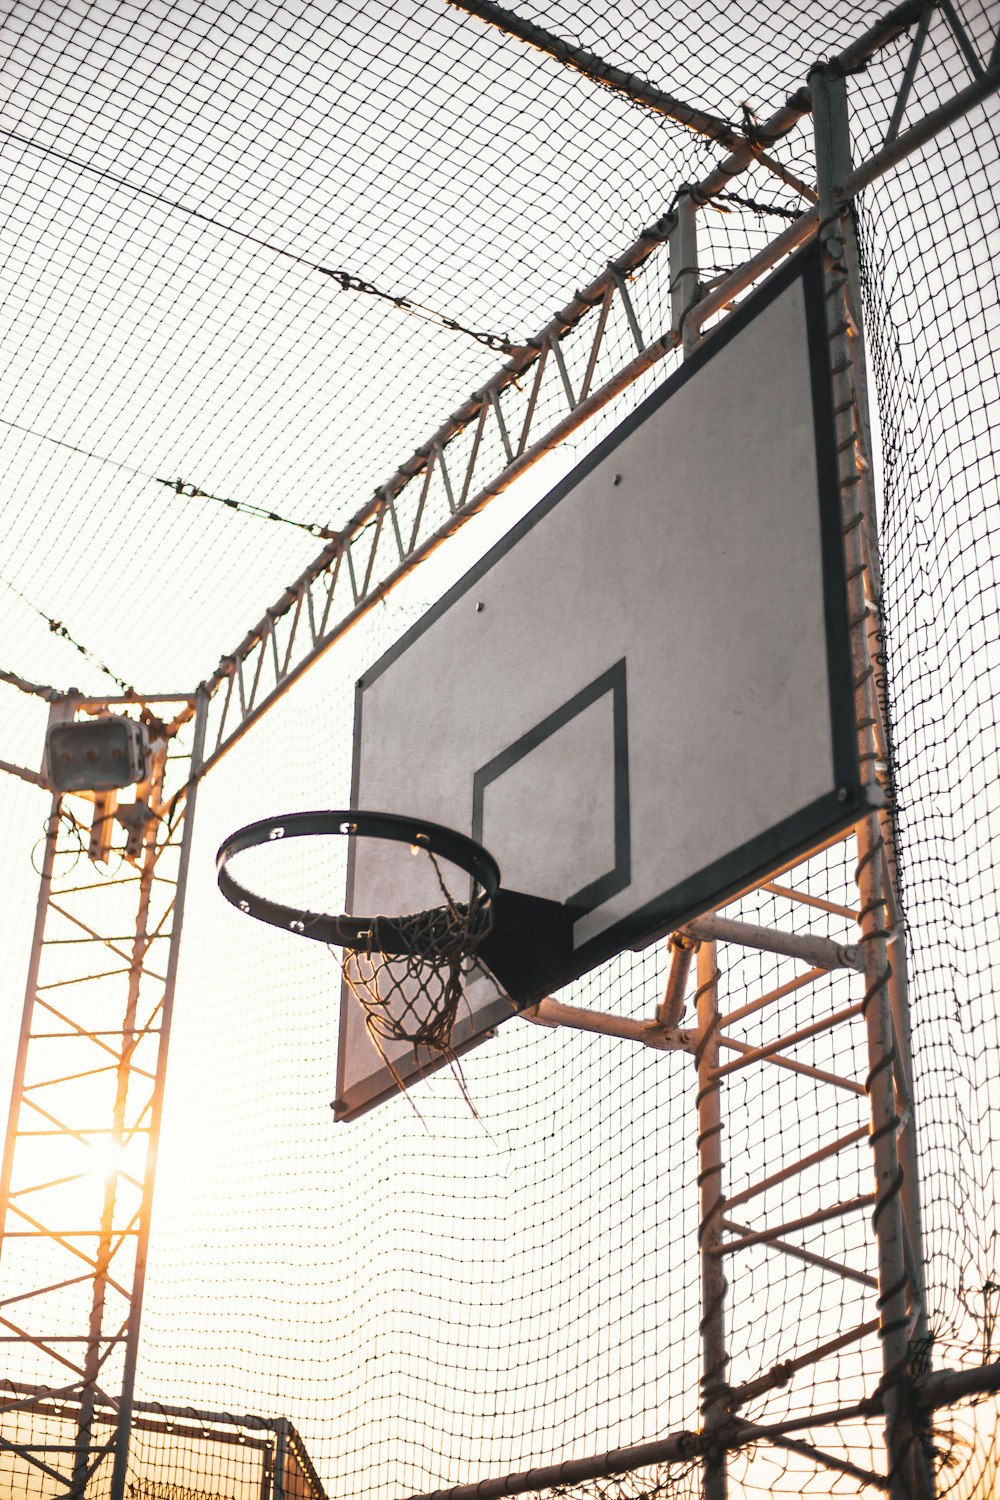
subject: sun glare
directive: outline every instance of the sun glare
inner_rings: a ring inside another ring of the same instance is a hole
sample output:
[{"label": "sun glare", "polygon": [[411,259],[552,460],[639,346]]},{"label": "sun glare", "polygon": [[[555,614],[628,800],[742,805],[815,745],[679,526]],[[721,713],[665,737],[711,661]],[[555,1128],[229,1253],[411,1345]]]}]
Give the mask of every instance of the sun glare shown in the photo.
[{"label": "sun glare", "polygon": [[122,1143],[112,1141],[92,1142],[88,1148],[89,1161],[84,1174],[90,1180],[107,1183],[125,1169],[125,1148]]}]

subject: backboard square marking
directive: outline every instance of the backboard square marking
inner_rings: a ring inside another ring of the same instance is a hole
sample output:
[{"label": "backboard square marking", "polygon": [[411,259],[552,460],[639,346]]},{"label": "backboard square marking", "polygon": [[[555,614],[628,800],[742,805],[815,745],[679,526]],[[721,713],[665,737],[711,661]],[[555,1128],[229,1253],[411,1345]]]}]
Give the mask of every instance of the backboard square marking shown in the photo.
[{"label": "backboard square marking", "polygon": [[[487,790],[554,737],[606,697],[610,699],[609,767],[612,864],[574,891],[545,893],[579,910],[582,915],[627,887],[631,879],[631,850],[626,663],[624,657],[477,770],[473,779],[472,837],[484,843],[485,807]],[[539,787],[540,800],[544,800],[551,788]],[[586,808],[575,809],[581,820],[586,818]],[[506,884],[517,886],[516,874]]]}]

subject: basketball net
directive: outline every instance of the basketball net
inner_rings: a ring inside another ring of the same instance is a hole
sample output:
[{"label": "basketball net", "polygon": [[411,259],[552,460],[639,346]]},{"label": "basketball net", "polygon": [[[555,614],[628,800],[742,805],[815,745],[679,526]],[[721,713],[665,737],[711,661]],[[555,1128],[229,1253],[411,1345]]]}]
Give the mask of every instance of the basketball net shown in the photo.
[{"label": "basketball net", "polygon": [[417,1054],[421,1047],[455,1065],[452,1035],[463,995],[463,978],[473,964],[479,945],[493,927],[493,908],[490,898],[476,880],[468,901],[457,901],[447,886],[434,853],[425,847],[423,853],[431,860],[443,898],[442,905],[401,918],[392,918],[393,946],[405,951],[388,954],[381,950],[379,933],[384,917],[373,918],[365,948],[343,951],[341,962],[346,983],[362,1009],[369,1037],[400,1089],[406,1088],[386,1050],[389,1043],[409,1043]]}]

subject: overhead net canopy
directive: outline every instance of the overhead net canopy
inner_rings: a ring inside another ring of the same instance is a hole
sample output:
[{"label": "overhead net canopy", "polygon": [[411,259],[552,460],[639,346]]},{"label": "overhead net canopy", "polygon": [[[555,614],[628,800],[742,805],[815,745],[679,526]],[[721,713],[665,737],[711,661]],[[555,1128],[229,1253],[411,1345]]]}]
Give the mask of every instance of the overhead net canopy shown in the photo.
[{"label": "overhead net canopy", "polygon": [[[69,6],[16,2],[0,31],[4,270],[0,274],[0,762],[38,769],[48,690],[189,694],[284,595],[284,591],[457,412],[725,154],[724,130],[747,136],[881,14],[882,6],[519,4],[518,15],[719,120],[720,138],[702,135],[441,1]],[[153,1404],[292,1421],[328,1494],[394,1497],[625,1446],[700,1424],[694,1080],[679,1058],[513,1023],[462,1065],[475,1114],[446,1072],[421,1097],[419,1118],[402,1099],[348,1128],[331,1122],[339,969],[322,948],[248,924],[216,895],[211,855],[232,827],[276,810],[347,805],[354,679],[540,491],[527,476],[366,617],[206,778],[198,813],[136,1391],[149,1418],[135,1449],[135,1494],[259,1494],[257,1458],[244,1483],[202,1457],[186,1462]],[[859,212],[880,491],[887,672],[893,709],[902,885],[908,923],[931,1325],[943,1364],[992,1359],[998,1301],[996,932],[1000,625],[996,422],[1000,339],[997,109],[988,100],[866,194]],[[833,1294],[809,1265],[760,1252],[732,1284],[734,1364],[744,1379],[870,1313],[868,1226],[826,1226],[813,1251],[863,1268]],[[699,273],[707,284],[749,259],[800,213],[816,174],[809,114],[775,146],[783,178],[758,158],[699,215]],[[7,951],[0,1076],[12,1071],[48,800],[36,786],[0,775],[6,844],[0,910]],[[792,1161],[814,1135],[855,1130],[853,1100],[806,1093],[792,1077],[779,1103],[803,1131],[775,1143],[777,1096],[746,1080],[735,1085],[726,1151],[733,1162]],[[998,1461],[993,1402],[937,1434],[941,1493],[987,1494]],[[654,948],[606,964],[572,989],[575,1003],[649,1017],[663,991],[666,957]],[[914,28],[849,80],[856,159],[885,139]],[[784,1449],[741,1459],[745,1493],[828,1494],[857,1486]],[[931,26],[906,118],[928,112],[972,74],[954,29]],[[831,1355],[790,1385],[783,1413],[792,1417],[854,1398],[856,1369]],[[651,253],[628,278],[644,344],[670,326],[667,255]],[[576,394],[613,376],[637,351],[625,317],[610,325],[595,369],[565,340],[566,375]],[[787,961],[724,954],[724,1011],[787,982]],[[669,358],[555,452],[545,476],[570,465],[661,378]],[[867,1190],[870,1163],[786,1191],[784,1217],[808,1211],[810,1190],[846,1199]],[[801,877],[848,907],[854,898],[844,854],[822,853]],[[621,1481],[612,1496],[698,1488],[697,1473],[682,1466]],[[553,361],[531,417],[539,434],[565,416],[565,385]],[[978,0],[957,7],[982,73],[996,20]],[[729,913],[777,925],[810,924],[770,894]],[[859,1421],[844,1462],[876,1465],[877,1427]],[[793,994],[769,1024],[787,1033],[811,1018]],[[531,379],[518,377],[497,401],[523,415]],[[482,436],[497,474],[508,461],[500,428]],[[450,500],[436,478],[427,503],[446,519]],[[565,321],[593,328],[600,306]]]},{"label": "overhead net canopy", "polygon": [[[317,552],[322,529],[339,527],[502,361],[504,349],[529,341],[561,307],[718,158],[720,147],[442,4],[255,7],[238,16],[211,6],[75,13],[16,5],[7,26],[3,129],[7,255],[2,368],[5,560],[0,603],[8,669],[35,681],[107,691],[114,676],[147,692],[195,685]],[[862,6],[821,18],[803,35],[794,6],[778,7],[771,21],[755,22],[742,61],[728,21],[691,17],[696,55],[672,25],[637,14],[624,34],[606,37],[598,11],[575,13],[573,30],[738,126],[744,102],[764,119],[801,83],[807,62],[862,30]],[[726,201],[725,264],[735,263],[782,222]],[[761,197],[789,213],[799,205],[795,193],[763,172]],[[809,129],[802,130],[785,159],[808,175]],[[92,653],[82,658],[50,618]]]}]

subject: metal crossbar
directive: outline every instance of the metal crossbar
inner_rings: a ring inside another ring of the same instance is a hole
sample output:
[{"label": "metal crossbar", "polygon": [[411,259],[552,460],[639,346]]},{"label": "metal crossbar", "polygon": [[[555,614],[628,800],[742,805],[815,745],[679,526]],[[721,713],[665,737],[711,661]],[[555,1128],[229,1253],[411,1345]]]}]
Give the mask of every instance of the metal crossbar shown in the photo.
[{"label": "metal crossbar", "polygon": [[[790,1257],[829,1271],[842,1278],[875,1289],[878,1285],[877,1278],[848,1266],[829,1257],[825,1257],[779,1238],[767,1242],[766,1248],[777,1250]],[[745,1236],[753,1232],[750,1227],[732,1220],[727,1217],[723,1221],[723,1227],[734,1234]]]}]

